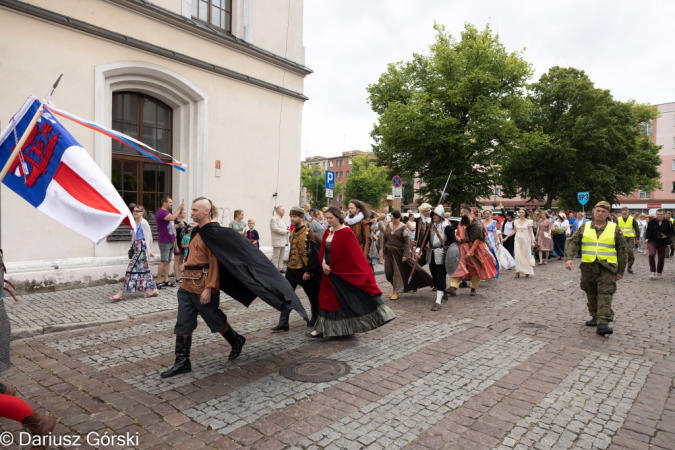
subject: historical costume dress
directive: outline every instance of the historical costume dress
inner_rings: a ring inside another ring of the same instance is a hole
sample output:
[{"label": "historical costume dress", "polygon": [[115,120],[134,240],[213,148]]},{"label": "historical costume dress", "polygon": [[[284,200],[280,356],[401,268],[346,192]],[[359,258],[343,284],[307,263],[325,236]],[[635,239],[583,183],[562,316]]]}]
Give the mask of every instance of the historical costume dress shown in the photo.
[{"label": "historical costume dress", "polygon": [[[392,284],[394,292],[398,293],[402,293],[424,287],[431,287],[434,285],[431,276],[422,269],[416,270],[410,283],[408,281],[413,265],[413,261],[411,257],[411,244],[410,233],[407,227],[403,224],[393,231],[391,224],[388,224],[383,232],[380,233],[380,247],[384,256],[385,274],[388,281]],[[404,255],[407,259],[404,263],[403,258]]]},{"label": "historical costume dress", "polygon": [[[489,250],[487,240],[485,228],[478,220],[473,218],[467,226],[460,225],[458,232],[458,242],[460,242],[460,250],[461,260],[458,269],[451,277],[450,295],[454,295],[463,278],[470,277],[471,283],[471,295],[475,295],[481,280],[487,280],[493,278],[497,273],[496,265],[493,257]],[[473,250],[473,256],[470,255]]]},{"label": "historical costume dress", "polygon": [[497,274],[493,278],[499,278],[499,273],[500,269],[498,255],[498,251],[497,246],[498,242],[495,242],[494,232],[497,230],[497,221],[493,220],[488,224],[484,221],[482,222],[485,227],[488,240],[489,248],[495,260],[495,265],[497,270]]},{"label": "historical costume dress", "polygon": [[544,219],[539,222],[538,229],[536,237],[536,242],[539,246],[541,252],[551,251],[553,247],[553,242],[551,232],[553,225],[548,219]]},{"label": "historical costume dress", "polygon": [[447,286],[446,278],[447,274],[445,262],[447,251],[451,244],[455,242],[455,233],[452,227],[444,220],[437,224],[433,219],[433,215],[438,215],[443,218],[444,211],[443,207],[439,205],[431,214],[432,222],[428,224],[429,230],[428,237],[420,242],[420,247],[427,247],[426,260],[429,266],[437,296],[436,301],[432,307],[433,312],[439,310],[441,306],[441,302],[446,296],[445,290]]},{"label": "historical costume dress", "polygon": [[528,220],[525,225],[521,225],[519,219],[514,221],[516,231],[515,236],[514,255],[516,272],[528,275],[535,275],[531,264],[532,256],[532,243],[530,234],[530,230],[533,225],[532,221]]},{"label": "historical costume dress", "polygon": [[328,229],[323,237],[319,258],[330,267],[330,274],[322,277],[319,299],[320,308],[319,317],[314,328],[319,336],[329,337],[350,335],[375,329],[396,318],[392,310],[383,304],[380,290],[375,280],[373,273],[364,256],[355,235],[349,227],[343,227],[335,231]]}]

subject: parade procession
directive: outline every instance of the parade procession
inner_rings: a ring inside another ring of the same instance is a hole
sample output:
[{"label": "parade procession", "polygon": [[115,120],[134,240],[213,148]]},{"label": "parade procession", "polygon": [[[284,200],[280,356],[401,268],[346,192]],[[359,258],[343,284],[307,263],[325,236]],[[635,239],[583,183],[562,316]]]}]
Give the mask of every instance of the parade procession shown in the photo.
[{"label": "parade procession", "polygon": [[374,0],[358,4],[265,0],[0,0],[0,92],[0,449],[470,449],[474,450],[577,449],[675,449],[675,229],[675,103],[663,103],[672,76],[665,46],[651,31],[666,28],[675,5],[659,4],[647,9],[627,1],[553,3],[484,1],[471,4],[431,0],[423,7],[396,0]]}]

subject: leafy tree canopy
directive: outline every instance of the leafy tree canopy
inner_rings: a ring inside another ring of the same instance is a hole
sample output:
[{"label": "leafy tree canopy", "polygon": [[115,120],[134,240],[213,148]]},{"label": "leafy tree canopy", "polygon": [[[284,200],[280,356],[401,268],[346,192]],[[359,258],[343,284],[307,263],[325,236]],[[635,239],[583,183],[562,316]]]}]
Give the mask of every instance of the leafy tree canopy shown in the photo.
[{"label": "leafy tree canopy", "polygon": [[352,199],[357,199],[363,201],[375,209],[379,208],[387,193],[391,191],[391,181],[388,175],[388,171],[385,167],[379,166],[366,155],[353,158],[351,173],[347,178],[345,194],[346,198],[345,203]]},{"label": "leafy tree canopy", "polygon": [[423,182],[420,193],[433,203],[437,202],[450,171],[454,174],[447,189],[448,199],[457,209],[461,203],[473,203],[476,198],[490,196],[497,181],[495,168],[500,166],[509,152],[517,147],[522,135],[516,123],[527,119],[529,108],[523,94],[525,83],[532,73],[530,65],[523,60],[519,52],[508,53],[488,26],[481,32],[468,23],[457,42],[441,25],[435,24],[437,35],[428,55],[415,54],[411,61],[390,64],[377,82],[368,87],[369,102],[378,119],[371,134],[375,142],[374,149],[380,164],[406,178],[419,176]]},{"label": "leafy tree canopy", "polygon": [[520,143],[505,160],[501,172],[501,184],[507,197],[517,195],[546,202],[548,208],[557,199],[562,207],[578,207],[577,192],[590,191],[589,205],[604,199],[616,204],[618,195],[629,195],[636,189],[650,190],[660,187],[658,167],[660,163],[659,149],[644,131],[644,124],[653,122],[657,115],[655,108],[633,102],[621,102],[614,99],[609,91],[598,89],[584,72],[573,68],[553,67],[529,88],[528,99],[531,105],[530,116],[519,118],[519,126],[524,130]]}]

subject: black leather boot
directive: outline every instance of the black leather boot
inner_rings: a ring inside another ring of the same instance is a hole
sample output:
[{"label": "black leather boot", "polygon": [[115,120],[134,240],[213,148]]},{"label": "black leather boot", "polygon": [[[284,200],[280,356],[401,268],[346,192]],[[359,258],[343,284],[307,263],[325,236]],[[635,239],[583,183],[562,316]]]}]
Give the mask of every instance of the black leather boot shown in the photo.
[{"label": "black leather boot", "polygon": [[162,378],[167,378],[182,374],[191,372],[190,351],[191,347],[192,335],[186,336],[176,336],[176,341],[175,352],[176,358],[174,366],[168,370],[160,374]]},{"label": "black leather boot", "polygon": [[275,332],[284,331],[289,331],[289,316],[290,318],[291,309],[289,308],[286,310],[281,312],[278,324],[270,330]]},{"label": "black leather boot", "polygon": [[613,329],[606,324],[606,323],[602,323],[597,325],[597,328],[596,333],[603,336],[605,335],[609,335],[613,334]]},{"label": "black leather boot", "polygon": [[633,272],[632,268],[632,264],[629,264],[627,268],[627,272],[632,274]]},{"label": "black leather boot", "polygon": [[12,396],[16,396],[16,390],[13,386],[7,385],[0,383],[0,394],[3,394]]},{"label": "black leather boot", "polygon": [[595,317],[592,317],[591,319],[585,322],[585,325],[589,327],[593,327],[597,326],[597,322]]},{"label": "black leather boot", "polygon": [[224,337],[232,347],[232,349],[227,359],[231,361],[237,358],[240,354],[246,341],[245,337],[240,335],[230,327],[229,327],[228,331],[223,335]]}]

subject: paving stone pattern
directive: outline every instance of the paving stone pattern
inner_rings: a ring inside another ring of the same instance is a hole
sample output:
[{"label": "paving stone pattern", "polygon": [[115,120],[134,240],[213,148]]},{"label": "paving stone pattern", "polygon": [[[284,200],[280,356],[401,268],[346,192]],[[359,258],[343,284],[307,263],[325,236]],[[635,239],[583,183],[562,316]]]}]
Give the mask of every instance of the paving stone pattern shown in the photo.
[{"label": "paving stone pattern", "polygon": [[[463,319],[447,324],[428,322],[401,332],[388,335],[381,340],[333,354],[330,358],[347,362],[351,369],[350,373],[335,381],[324,383],[305,383],[290,381],[277,373],[263,378],[249,385],[246,390],[236,391],[185,411],[186,416],[223,434],[228,434],[277,410],[289,406],[314,394],[322,392],[330,387],[367,371],[376,368],[417,351],[421,348],[465,330],[464,325],[472,320]],[[416,336],[415,340],[411,343],[410,336]]]},{"label": "paving stone pattern", "polygon": [[[233,362],[224,361],[229,346],[200,323],[200,337],[192,353],[194,372],[163,381],[157,375],[174,361],[171,332],[175,315],[175,289],[166,289],[156,300],[132,296],[115,305],[106,300],[119,286],[107,286],[18,297],[21,303],[7,302],[14,330],[22,326],[45,329],[16,334],[30,337],[11,341],[12,367],[0,375],[0,382],[11,384],[36,411],[50,413],[58,420],[54,435],[85,435],[91,431],[113,434],[139,433],[139,449],[161,450],[286,449],[384,448],[405,446],[408,450],[502,450],[582,448],[674,450],[675,444],[675,310],[672,288],[675,277],[675,259],[667,259],[663,279],[650,281],[646,255],[636,254],[635,274],[627,274],[619,283],[613,306],[615,312],[614,335],[601,337],[583,323],[588,319],[584,296],[579,287],[578,258],[572,271],[565,270],[562,261],[535,267],[534,277],[515,279],[512,271],[503,271],[499,279],[482,282],[476,297],[469,297],[469,289],[462,289],[436,312],[430,310],[436,296],[429,288],[402,294],[395,302],[386,297],[391,288],[382,275],[376,277],[386,303],[399,317],[382,328],[346,339],[311,340],[303,336],[308,327],[293,313],[289,333],[273,333],[269,329],[279,314],[260,301],[248,309],[226,297],[221,303],[238,331],[246,330],[248,341],[240,358]],[[280,377],[277,372],[285,363],[311,357],[340,359],[351,366],[352,374],[330,383],[300,383]],[[17,437],[21,424],[0,418],[0,433],[8,431]],[[122,320],[74,330],[78,322],[93,322],[101,319]],[[522,328],[522,323],[537,323],[547,328]],[[85,359],[97,354],[108,360]],[[297,294],[307,303],[301,290]]]},{"label": "paving stone pattern", "polygon": [[[144,345],[131,347],[87,356],[78,360],[99,370],[104,370],[125,364],[136,362],[160,356],[174,351],[175,343],[173,339],[164,338]],[[278,317],[274,316],[267,316],[237,325],[236,328],[239,333],[245,334],[274,326],[278,321]],[[223,337],[218,333],[213,333],[207,329],[193,333],[192,348],[217,342],[225,342]],[[162,330],[166,331],[167,327]]]},{"label": "paving stone pattern", "polygon": [[[133,337],[165,332],[167,330],[172,330],[175,324],[175,319],[152,323],[146,323],[118,329],[112,331],[88,335],[84,338],[80,337],[48,342],[47,345],[57,350],[62,352],[94,346],[127,339]],[[270,306],[263,302],[257,302],[253,304],[248,308],[235,301],[230,301],[227,306],[233,308],[226,311],[227,317],[233,317],[253,312],[272,310]],[[199,320],[199,327],[206,326],[200,316]]]},{"label": "paving stone pattern", "polygon": [[509,435],[503,441],[498,450],[520,450],[534,447],[539,448],[566,449],[574,448],[585,449],[605,449],[609,447],[611,439],[622,426],[627,415],[645,382],[653,362],[592,352],[550,393],[533,409],[531,414],[519,421]]},{"label": "paving stone pattern", "polygon": [[[240,368],[227,360],[229,353],[229,346],[227,351],[192,360],[192,372],[179,377],[164,379],[159,378],[156,370],[124,380],[128,383],[147,392],[155,394],[163,392],[187,385],[201,379],[207,378],[213,375],[225,373],[231,370]],[[292,350],[312,342],[302,333],[294,333],[289,335],[284,335],[248,345],[245,352],[238,361],[249,364],[263,360],[277,354]]]},{"label": "paving stone pattern", "polygon": [[436,424],[450,411],[455,409],[482,392],[547,344],[524,337],[508,336],[493,339],[467,353],[449,361],[428,375],[400,388],[303,440],[299,443],[304,448],[326,448],[332,446],[343,449],[348,449],[360,444],[364,447],[399,449],[416,439],[422,432]]}]

